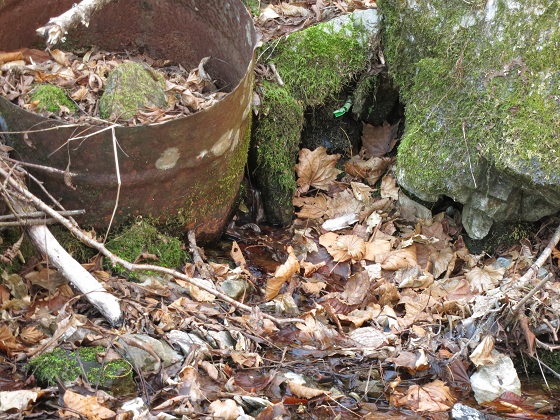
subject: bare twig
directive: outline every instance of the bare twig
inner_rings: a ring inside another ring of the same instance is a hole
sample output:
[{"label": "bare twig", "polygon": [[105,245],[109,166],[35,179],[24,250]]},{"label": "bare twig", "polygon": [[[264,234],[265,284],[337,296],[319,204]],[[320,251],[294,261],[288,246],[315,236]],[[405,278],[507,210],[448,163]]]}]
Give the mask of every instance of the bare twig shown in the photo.
[{"label": "bare twig", "polygon": [[[67,219],[59,214],[26,189],[21,186],[14,179],[8,179],[8,182],[13,189],[32,203],[36,207],[51,217],[55,219],[73,233],[75,237],[88,246],[96,250],[106,257],[114,265],[120,265],[129,271],[151,271],[170,275],[190,283],[199,288],[213,295],[239,309],[248,312],[253,312],[254,308],[237,301],[231,298],[225,294],[206,285],[200,279],[192,278],[175,270],[154,265],[144,264],[133,264],[113,254],[102,244],[84,233]],[[282,319],[263,313],[262,316],[278,324],[298,322],[305,322],[300,318],[286,318]],[[7,172],[0,168],[0,175],[4,177],[8,176]]]},{"label": "bare twig", "polygon": [[49,173],[65,175],[66,176],[76,176],[76,174],[55,168],[31,163],[24,162],[4,156],[2,156],[2,160],[3,159],[16,164],[19,166],[27,167],[44,171]]},{"label": "bare twig", "polygon": [[[26,226],[26,232],[39,252],[47,258],[49,263],[56,267],[60,273],[82,292],[85,297],[92,303],[111,324],[117,324],[123,319],[118,299],[106,291],[102,284],[98,281],[65,251],[41,220],[41,225],[37,226]],[[31,203],[53,219],[58,222],[62,219],[68,224],[73,224],[29,192],[23,183],[21,174],[19,177],[13,176],[13,167],[8,170],[4,167],[0,167],[0,176],[4,177],[4,182],[0,184],[0,188],[5,199],[18,222],[26,222],[19,218],[19,214],[26,214],[33,210]],[[37,202],[41,202],[42,206],[37,206]],[[32,196],[35,200],[28,200]]]},{"label": "bare twig", "polygon": [[121,187],[121,180],[119,164],[117,149],[117,141],[114,126],[113,126],[111,131],[112,133],[113,152],[114,152],[115,167],[117,179],[117,195],[115,200],[115,204],[113,210],[105,235],[103,243],[106,243],[114,218],[117,211],[120,197]]},{"label": "bare twig", "polygon": [[87,26],[92,15],[113,0],[84,0],[78,4],[74,4],[72,8],[61,15],[50,19],[47,25],[36,30],[37,34],[47,39],[47,44],[52,45],[64,40],[64,38],[68,31],[76,27],[81,24]]},{"label": "bare twig", "polygon": [[0,222],[0,228],[16,227],[39,226],[55,224],[59,223],[58,221],[52,218],[48,218],[44,219],[23,219],[19,221],[14,221]]},{"label": "bare twig", "polygon": [[[21,213],[16,215],[12,214],[6,215],[0,215],[0,221],[8,221],[16,219],[25,219],[40,218],[45,217],[45,213],[40,211],[33,212]],[[85,214],[85,210],[81,210],[59,211],[58,213],[63,216],[71,216]]]},{"label": "bare twig", "polygon": [[516,288],[522,288],[526,286],[529,281],[537,274],[539,270],[550,256],[553,250],[557,245],[560,240],[560,224],[559,224],[546,247],[538,258],[531,266],[526,272],[523,276],[518,279],[515,285]]},{"label": "bare twig", "polygon": [[540,290],[549,281],[553,274],[550,273],[544,278],[528,293],[513,307],[511,308],[510,313],[507,319],[506,318],[506,323],[511,323],[514,319],[511,317],[516,317],[522,309],[527,301],[534,296],[536,292]]}]

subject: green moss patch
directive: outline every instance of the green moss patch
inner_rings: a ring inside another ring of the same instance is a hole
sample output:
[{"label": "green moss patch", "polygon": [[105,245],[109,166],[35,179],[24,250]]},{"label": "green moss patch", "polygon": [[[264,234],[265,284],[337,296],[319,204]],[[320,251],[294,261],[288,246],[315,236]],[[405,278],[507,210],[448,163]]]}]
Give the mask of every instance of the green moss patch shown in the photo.
[{"label": "green moss patch", "polygon": [[326,99],[331,98],[343,88],[353,81],[356,75],[364,71],[368,63],[367,42],[367,32],[351,21],[342,28],[337,31],[332,23],[320,24],[292,34],[286,39],[278,43],[273,53],[267,61],[275,64],[282,79],[293,97],[300,101],[304,107],[322,105]]},{"label": "green moss patch", "polygon": [[[177,238],[161,234],[153,225],[144,220],[139,220],[118,234],[112,237],[106,244],[107,249],[124,260],[132,262],[137,260],[142,254],[155,256],[157,260],[146,259],[141,261],[143,263],[153,264],[169,268],[177,268],[184,264],[186,257],[183,247],[182,242]],[[119,266],[113,268],[117,273],[135,278],[135,274],[130,272]]]},{"label": "green moss patch", "polygon": [[43,354],[32,359],[29,363],[29,369],[33,371],[36,379],[42,386],[51,386],[56,385],[60,382],[65,383],[72,382],[81,377],[94,387],[99,387],[109,391],[115,395],[122,395],[136,391],[136,386],[133,380],[133,368],[125,359],[112,360],[104,363],[101,356],[106,350],[102,347],[85,347],[72,351],[58,348],[49,353]]},{"label": "green moss patch", "polygon": [[71,112],[77,111],[77,106],[70,99],[62,88],[52,85],[40,85],[31,90],[30,97],[32,102],[38,101],[37,108],[40,111],[46,111],[54,113],[61,113],[61,107],[67,108]]},{"label": "green moss patch", "polygon": [[263,82],[262,89],[263,105],[261,109],[261,116],[255,131],[255,137],[254,154],[256,154],[257,171],[259,175],[259,182],[268,208],[267,215],[271,223],[284,225],[290,222],[292,217],[292,209],[291,198],[296,186],[293,170],[299,149],[300,136],[303,125],[303,107],[285,88],[273,83]]}]

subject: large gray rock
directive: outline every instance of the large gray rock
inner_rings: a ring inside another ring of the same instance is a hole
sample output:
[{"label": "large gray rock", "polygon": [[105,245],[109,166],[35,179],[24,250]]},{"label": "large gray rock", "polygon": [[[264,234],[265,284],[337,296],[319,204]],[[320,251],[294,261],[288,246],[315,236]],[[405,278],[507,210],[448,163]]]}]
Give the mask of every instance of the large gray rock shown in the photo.
[{"label": "large gray rock", "polygon": [[448,196],[464,204],[463,223],[469,235],[477,240],[486,236],[494,221],[519,220],[534,221],[560,210],[560,56],[559,1],[535,0],[529,3],[510,0],[496,0],[465,2],[450,2],[446,0],[381,0],[377,3],[384,22],[385,55],[391,73],[400,87],[402,98],[406,103],[406,127],[399,150],[397,175],[401,186],[425,201],[435,201],[442,196]]}]

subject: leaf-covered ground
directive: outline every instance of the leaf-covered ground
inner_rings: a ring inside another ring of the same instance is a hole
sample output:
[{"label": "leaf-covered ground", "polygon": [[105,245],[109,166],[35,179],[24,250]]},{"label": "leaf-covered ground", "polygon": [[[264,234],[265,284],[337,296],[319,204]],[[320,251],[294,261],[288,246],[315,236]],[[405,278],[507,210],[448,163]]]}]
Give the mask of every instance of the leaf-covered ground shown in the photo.
[{"label": "leaf-covered ground", "polygon": [[[417,418],[447,419],[451,409],[467,411],[466,405],[502,416],[522,418],[555,418],[560,412],[552,383],[533,375],[531,381],[552,386],[539,393],[525,383],[521,389],[516,378],[554,370],[553,358],[535,363],[545,353],[555,355],[558,347],[558,249],[554,250],[534,276],[524,276],[545,248],[559,220],[547,219],[532,230],[510,232],[491,255],[469,251],[460,223],[460,209],[448,204],[431,210],[414,203],[401,192],[393,176],[394,130],[365,128],[361,153],[346,160],[323,149],[301,149],[296,171],[298,190],[294,198],[295,220],[290,228],[281,230],[256,225],[248,202],[241,204],[221,243],[202,251],[193,242],[185,245],[192,260],[177,270],[231,296],[250,307],[251,311],[231,305],[179,278],[152,272],[137,276],[134,281],[114,274],[96,257],[83,265],[120,301],[125,317],[122,325],[113,327],[45,261],[28,260],[17,273],[3,275],[0,291],[0,418],[208,418]],[[55,349],[75,350],[98,345],[105,349],[96,356],[102,365],[123,358],[129,361],[136,386],[132,391],[102,386],[81,373],[72,381],[42,382],[32,360]],[[273,4],[261,13],[261,30],[282,31],[288,23],[303,25]],[[306,20],[312,12],[344,7],[344,2],[314,2],[295,5],[307,9]],[[2,263],[18,259],[18,243],[2,255]],[[144,252],[137,259],[154,257]]]}]

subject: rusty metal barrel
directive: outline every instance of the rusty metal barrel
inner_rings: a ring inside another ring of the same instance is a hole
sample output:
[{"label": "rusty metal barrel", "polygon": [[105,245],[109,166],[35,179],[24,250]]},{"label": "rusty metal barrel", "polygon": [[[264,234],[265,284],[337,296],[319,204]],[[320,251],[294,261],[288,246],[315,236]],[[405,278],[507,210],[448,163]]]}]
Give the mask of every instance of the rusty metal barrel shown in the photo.
[{"label": "rusty metal barrel", "polygon": [[[105,129],[84,123],[80,127],[29,112],[0,97],[0,129],[9,145],[14,148],[14,157],[23,161],[71,171],[74,175],[71,186],[66,185],[62,176],[37,172],[45,187],[67,210],[86,209],[86,215],[77,220],[85,225],[106,228],[115,207],[118,187],[116,165],[118,160],[121,188],[115,220],[119,223],[138,215],[148,216],[177,227],[177,235],[194,228],[200,240],[207,241],[217,238],[227,223],[243,174],[249,143],[256,34],[251,17],[240,0],[119,0],[110,3],[94,15],[87,27],[81,27],[67,34],[68,44],[77,47],[95,46],[107,51],[123,51],[135,48],[145,52],[154,59],[172,60],[187,69],[196,67],[203,57],[212,57],[204,67],[212,77],[228,87],[229,93],[215,105],[191,115],[161,123]],[[26,47],[35,47],[45,42],[35,34],[35,30],[70,8],[75,0],[0,0],[0,50],[9,51]],[[118,145],[115,159],[114,138]]]}]

